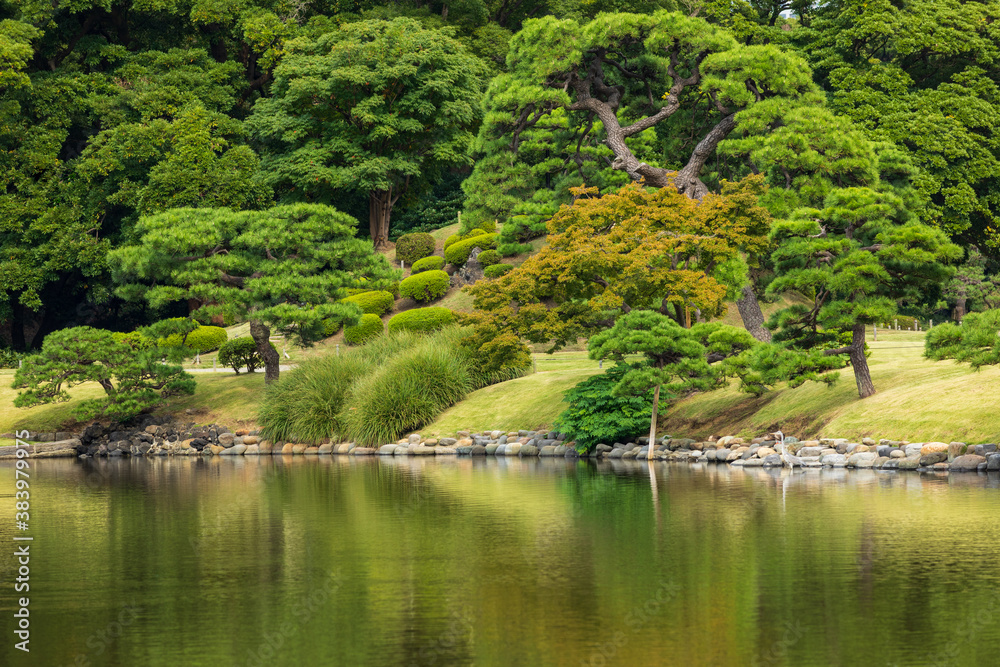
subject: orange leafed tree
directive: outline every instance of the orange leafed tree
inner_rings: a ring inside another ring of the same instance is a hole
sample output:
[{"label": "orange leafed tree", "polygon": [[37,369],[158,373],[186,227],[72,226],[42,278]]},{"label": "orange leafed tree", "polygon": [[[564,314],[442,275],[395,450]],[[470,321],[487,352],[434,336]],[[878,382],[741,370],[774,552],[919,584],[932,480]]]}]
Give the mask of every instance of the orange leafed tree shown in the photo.
[{"label": "orange leafed tree", "polygon": [[725,284],[723,267],[744,253],[760,252],[766,247],[771,216],[757,201],[766,186],[757,175],[736,183],[724,183],[721,194],[707,194],[700,202],[680,194],[673,186],[652,190],[633,183],[615,193],[598,196],[596,189],[574,188],[575,203],[563,207],[548,221],[548,244],[513,271],[493,280],[481,281],[470,288],[475,306],[503,329],[508,329],[533,342],[552,342],[555,348],[610,324],[616,315],[636,308],[656,310],[686,327],[698,312],[707,317],[719,315],[729,288],[739,289],[741,285]]}]

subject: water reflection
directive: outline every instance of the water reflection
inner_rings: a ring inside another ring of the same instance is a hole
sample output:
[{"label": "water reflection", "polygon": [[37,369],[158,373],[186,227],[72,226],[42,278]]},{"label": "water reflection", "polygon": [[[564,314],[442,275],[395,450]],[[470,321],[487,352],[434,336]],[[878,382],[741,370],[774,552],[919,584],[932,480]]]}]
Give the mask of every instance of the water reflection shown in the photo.
[{"label": "water reflection", "polygon": [[[33,660],[46,665],[404,665],[886,664],[989,664],[999,634],[989,613],[1000,608],[1000,576],[988,557],[1000,543],[997,473],[926,473],[833,469],[788,470],[620,460],[278,456],[270,457],[124,459],[35,462],[33,482]],[[112,641],[93,639],[135,601],[140,609]],[[11,540],[12,507],[0,511],[0,539]],[[15,664],[10,644],[0,646],[0,663]],[[12,487],[11,465],[4,463],[0,475]],[[13,601],[5,595],[0,613],[12,611]]]}]

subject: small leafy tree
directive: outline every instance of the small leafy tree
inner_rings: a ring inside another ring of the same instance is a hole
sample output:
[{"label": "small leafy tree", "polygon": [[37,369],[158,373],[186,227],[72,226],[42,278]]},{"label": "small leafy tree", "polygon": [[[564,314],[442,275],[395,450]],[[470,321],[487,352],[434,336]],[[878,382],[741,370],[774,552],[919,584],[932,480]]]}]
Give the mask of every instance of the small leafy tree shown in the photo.
[{"label": "small leafy tree", "polygon": [[219,349],[218,360],[222,364],[231,366],[238,375],[240,370],[245,367],[248,373],[254,373],[264,362],[257,349],[256,344],[251,337],[240,337],[228,341]]},{"label": "small leafy tree", "polygon": [[53,332],[46,337],[39,354],[28,357],[15,375],[13,388],[22,390],[14,401],[16,408],[70,400],[67,389],[86,382],[96,382],[105,390],[106,398],[84,400],[72,411],[81,420],[105,417],[117,420],[124,420],[152,409],[165,397],[176,394],[193,394],[195,387],[195,380],[179,366],[160,363],[160,351],[154,349],[136,350],[126,341],[116,337],[109,331],[87,327],[76,327]]},{"label": "small leafy tree", "polygon": [[609,443],[633,437],[648,424],[651,417],[652,391],[624,394],[615,392],[624,375],[630,370],[629,364],[616,364],[605,372],[584,380],[568,391],[564,397],[569,406],[560,414],[554,426],[575,441],[577,449],[582,452],[590,451],[599,443]]},{"label": "small leafy tree", "polygon": [[[656,433],[656,423],[661,391],[669,398],[675,398],[695,389],[710,389],[716,384],[717,376],[706,360],[707,351],[691,332],[664,315],[653,311],[634,311],[619,318],[612,327],[593,336],[588,343],[588,352],[591,359],[613,359],[627,367],[612,392],[617,395],[642,394],[653,388],[652,407],[647,458],[652,459]],[[625,358],[634,355],[642,355],[642,361],[626,363]]]},{"label": "small leafy tree", "polygon": [[311,203],[275,207],[266,211],[234,212],[227,209],[175,209],[140,220],[136,228],[140,243],[116,249],[111,255],[122,297],[147,300],[154,309],[179,300],[203,304],[193,314],[208,317],[218,313],[238,321],[249,321],[251,335],[264,362],[266,383],[271,383],[279,377],[279,356],[269,341],[272,327],[305,346],[323,337],[323,319],[338,318],[349,326],[356,323],[362,312],[357,305],[340,302],[350,288],[362,284],[369,289],[387,288],[399,274],[368,243],[355,237],[356,220],[330,207]]}]

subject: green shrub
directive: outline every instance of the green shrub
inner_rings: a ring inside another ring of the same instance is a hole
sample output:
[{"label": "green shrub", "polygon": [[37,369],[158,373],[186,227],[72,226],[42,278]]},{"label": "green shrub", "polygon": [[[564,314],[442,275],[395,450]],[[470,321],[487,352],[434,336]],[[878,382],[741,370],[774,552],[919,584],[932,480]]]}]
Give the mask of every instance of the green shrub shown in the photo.
[{"label": "green shrub", "polygon": [[445,258],[447,262],[455,266],[463,266],[467,260],[469,255],[474,248],[478,247],[483,250],[496,248],[496,234],[481,234],[470,238],[454,243],[445,250]]},{"label": "green shrub", "polygon": [[20,362],[24,355],[10,348],[2,347],[4,348],[0,348],[0,368],[18,368]]},{"label": "green shrub", "polygon": [[[256,369],[264,366],[264,361],[257,349],[256,344],[251,337],[239,337],[228,341],[219,348],[218,359],[219,363],[233,367],[234,371],[238,374],[242,368],[246,367],[249,373],[254,373]],[[272,343],[272,348],[276,349]]]},{"label": "green shrub", "polygon": [[484,276],[487,278],[497,278],[509,272],[515,268],[512,265],[508,264],[499,263],[488,266],[484,269]]},{"label": "green shrub", "polygon": [[498,264],[500,260],[496,250],[488,249],[490,250],[484,250],[478,255],[477,259],[482,267],[487,267]]},{"label": "green shrub", "polygon": [[387,329],[389,333],[400,331],[430,332],[444,327],[452,323],[455,318],[454,314],[450,309],[443,307],[425,307],[402,312],[392,317],[388,322]]},{"label": "green shrub", "polygon": [[420,259],[411,266],[411,273],[414,274],[434,270],[439,270],[443,268],[446,262],[443,257],[434,255]]},{"label": "green shrub", "polygon": [[276,442],[291,441],[309,443],[317,443],[327,438],[343,440],[348,437],[341,413],[350,388],[358,379],[372,375],[379,365],[367,356],[358,353],[367,348],[359,348],[342,354],[307,360],[290,372],[282,373],[278,382],[267,388],[257,417],[263,436]]},{"label": "green shrub", "polygon": [[445,250],[453,244],[463,240],[463,236],[460,234],[452,234],[447,237],[443,245],[443,249]]},{"label": "green shrub", "polygon": [[360,345],[375,337],[380,336],[384,331],[384,326],[380,317],[372,314],[364,314],[357,325],[345,328],[344,333],[345,340],[348,344],[355,345]]},{"label": "green shrub", "polygon": [[340,301],[344,303],[352,303],[360,307],[363,313],[367,314],[382,315],[392,308],[394,301],[393,295],[387,291],[369,291],[346,297]]},{"label": "green shrub", "polygon": [[343,323],[339,318],[331,317],[323,320],[323,337],[328,338],[338,333]]},{"label": "green shrub", "polygon": [[443,345],[435,338],[429,338],[420,344],[403,352],[391,359],[377,372],[360,380],[352,387],[349,406],[342,414],[351,438],[361,445],[378,445],[393,442],[403,435],[431,422],[444,410],[465,397],[471,388],[471,380],[462,354],[453,346]]},{"label": "green shrub", "polygon": [[475,389],[523,376],[531,367],[530,351],[517,335],[509,331],[502,331],[494,324],[486,320],[477,324],[473,328],[463,330],[459,345],[467,357]]},{"label": "green shrub", "polygon": [[614,390],[630,366],[621,362],[602,374],[594,376],[578,384],[567,392],[564,399],[569,405],[555,421],[555,428],[566,434],[568,439],[575,440],[577,449],[586,453],[599,443],[609,444],[619,441],[625,441],[649,430],[652,413],[652,389],[638,395],[615,395]]},{"label": "green shrub", "polygon": [[186,338],[181,334],[172,334],[157,342],[160,347],[172,348],[183,347],[198,353],[203,354],[217,349],[228,340],[228,334],[224,328],[216,326],[199,326],[187,334]]},{"label": "green shrub", "polygon": [[396,242],[396,262],[403,261],[407,265],[411,265],[418,260],[433,253],[435,246],[435,241],[432,235],[428,233],[414,233],[401,236]]},{"label": "green shrub", "polygon": [[443,270],[432,270],[413,275],[403,280],[400,285],[400,295],[424,302],[433,300],[442,297],[447,291],[450,284],[450,276]]}]

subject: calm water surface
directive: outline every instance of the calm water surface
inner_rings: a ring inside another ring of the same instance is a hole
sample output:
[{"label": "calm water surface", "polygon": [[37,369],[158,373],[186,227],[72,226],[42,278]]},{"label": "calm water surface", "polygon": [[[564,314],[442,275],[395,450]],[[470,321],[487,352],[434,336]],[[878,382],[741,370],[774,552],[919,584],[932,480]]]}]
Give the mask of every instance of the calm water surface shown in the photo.
[{"label": "calm water surface", "polygon": [[[980,474],[929,475],[867,471],[786,472],[658,464],[655,490],[645,463],[593,464],[575,461],[217,457],[211,460],[178,459],[32,462],[31,497],[31,654],[12,649],[13,497],[0,498],[3,639],[0,665],[65,665],[860,665],[997,665],[1000,609],[1000,476]],[[13,493],[13,465],[0,463],[0,494]]]}]

